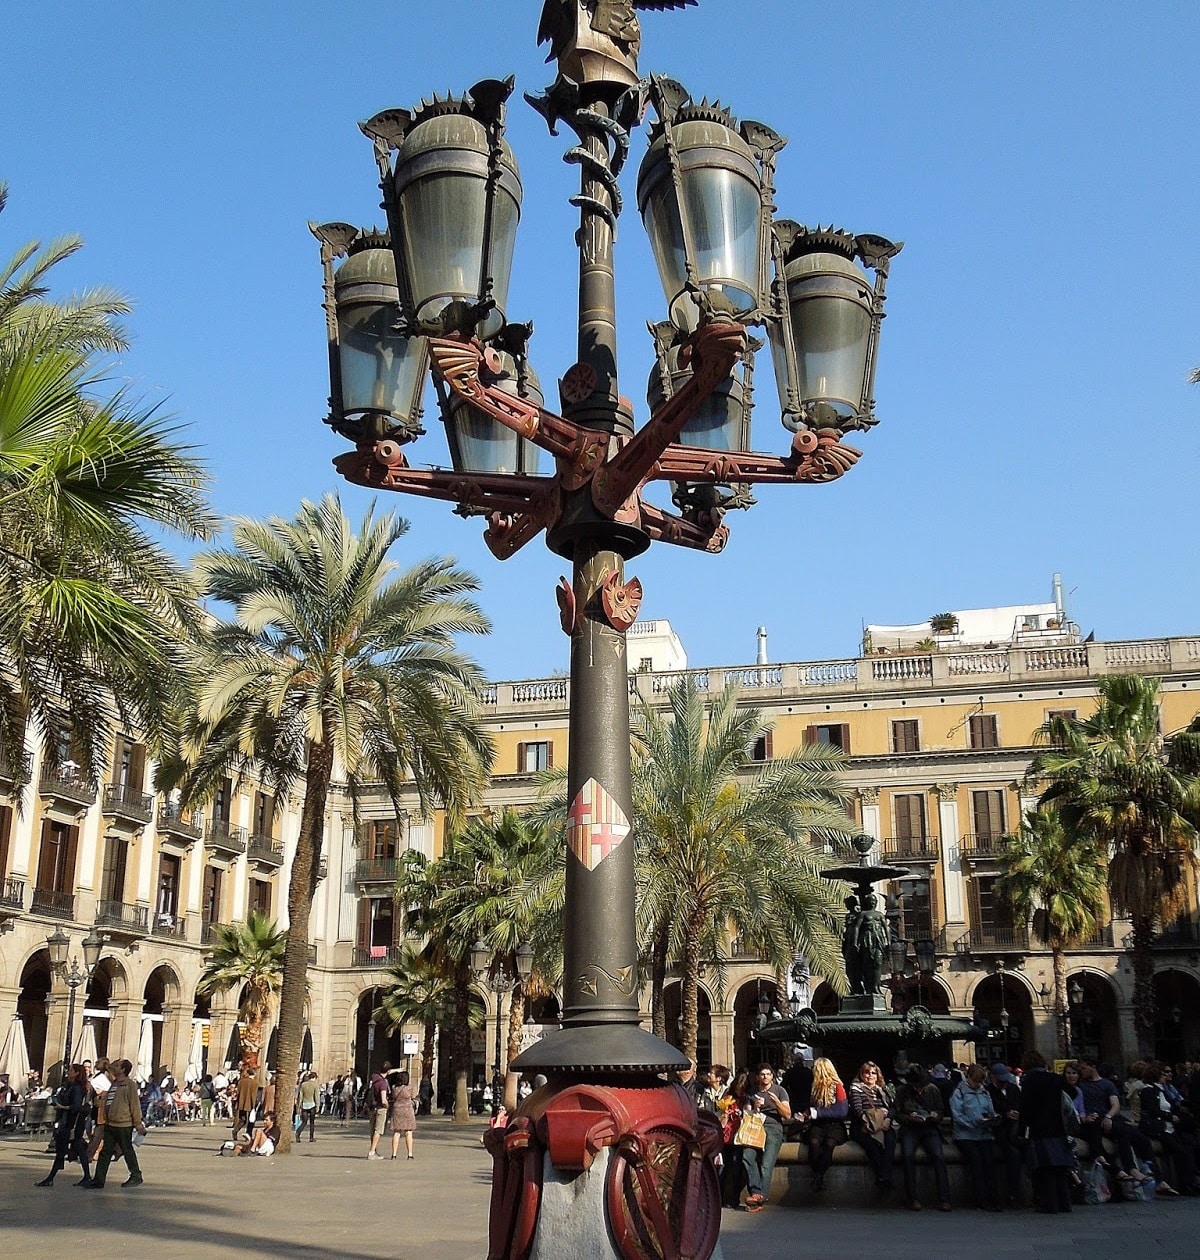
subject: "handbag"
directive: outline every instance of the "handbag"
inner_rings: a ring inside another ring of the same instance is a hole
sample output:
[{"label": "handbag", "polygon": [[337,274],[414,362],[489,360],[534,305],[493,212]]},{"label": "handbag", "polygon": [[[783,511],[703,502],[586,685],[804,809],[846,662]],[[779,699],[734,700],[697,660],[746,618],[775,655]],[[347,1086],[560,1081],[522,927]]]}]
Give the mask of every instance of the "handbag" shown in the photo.
[{"label": "handbag", "polygon": [[884,1143],[884,1121],[889,1118],[889,1110],[884,1107],[870,1107],[862,1109],[861,1120],[863,1131],[880,1143]]},{"label": "handbag", "polygon": [[735,1146],[749,1147],[761,1150],[765,1147],[766,1138],[765,1123],[761,1113],[755,1112],[745,1112],[733,1140]]}]

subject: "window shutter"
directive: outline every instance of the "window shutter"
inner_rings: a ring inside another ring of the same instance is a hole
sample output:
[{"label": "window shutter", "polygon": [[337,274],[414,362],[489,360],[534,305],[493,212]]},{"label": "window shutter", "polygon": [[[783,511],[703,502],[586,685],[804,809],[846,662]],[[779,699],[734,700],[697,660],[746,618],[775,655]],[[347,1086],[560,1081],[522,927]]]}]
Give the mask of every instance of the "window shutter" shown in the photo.
[{"label": "window shutter", "polygon": [[815,725],[810,725],[806,727],[803,741],[806,746],[813,746],[818,742],[817,733],[817,729]]},{"label": "window shutter", "polygon": [[66,893],[75,891],[75,874],[79,829],[75,827],[67,827],[65,833],[65,850],[61,870],[62,882],[57,891]]},{"label": "window shutter", "polygon": [[848,724],[842,724],[839,729],[840,731],[840,748],[846,756],[851,756],[850,732],[850,728]]},{"label": "window shutter", "polygon": [[773,757],[773,732],[770,727],[763,732],[764,750],[764,760],[771,760]]},{"label": "window shutter", "polygon": [[526,750],[527,746],[525,742],[519,742],[517,746],[517,773],[526,773],[528,765]]},{"label": "window shutter", "polygon": [[552,741],[547,741],[546,746],[547,751],[546,762],[547,769],[553,768],[554,762],[554,755],[553,757],[554,747]]},{"label": "window shutter", "polygon": [[370,901],[366,898],[361,898],[358,903],[358,927],[357,932],[358,946],[360,950],[368,950],[370,943]]}]

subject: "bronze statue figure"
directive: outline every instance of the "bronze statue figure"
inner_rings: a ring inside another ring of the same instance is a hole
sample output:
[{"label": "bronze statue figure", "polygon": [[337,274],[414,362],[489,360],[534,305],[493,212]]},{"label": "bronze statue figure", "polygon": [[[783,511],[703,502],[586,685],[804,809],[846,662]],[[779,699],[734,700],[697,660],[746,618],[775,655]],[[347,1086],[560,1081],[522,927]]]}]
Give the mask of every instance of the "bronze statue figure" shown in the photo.
[{"label": "bronze statue figure", "polygon": [[545,0],[538,29],[538,43],[550,42],[549,60],[558,60],[560,74],[578,83],[607,82],[633,87],[638,81],[637,61],[641,33],[636,11],[674,9],[694,5],[697,0]]}]

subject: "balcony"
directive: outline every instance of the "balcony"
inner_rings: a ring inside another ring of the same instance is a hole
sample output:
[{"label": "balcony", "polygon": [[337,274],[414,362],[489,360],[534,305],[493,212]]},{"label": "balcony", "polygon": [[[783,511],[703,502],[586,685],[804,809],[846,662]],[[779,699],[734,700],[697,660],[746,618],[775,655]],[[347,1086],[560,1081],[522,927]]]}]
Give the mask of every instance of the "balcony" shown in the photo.
[{"label": "balcony", "polygon": [[75,897],[74,893],[34,887],[30,912],[66,920],[73,920],[75,916]]},{"label": "balcony", "polygon": [[986,958],[1022,956],[1030,950],[1030,939],[1028,930],[1023,928],[983,927],[971,929],[955,941],[954,949],[957,953],[977,960]]},{"label": "balcony", "polygon": [[1114,926],[1110,923],[1099,927],[1085,939],[1069,946],[1068,951],[1086,952],[1115,947]]},{"label": "balcony", "polygon": [[317,961],[317,944],[310,942],[308,949],[308,956],[307,960],[309,965],[312,966],[316,965]]},{"label": "balcony", "polygon": [[198,822],[193,821],[190,811],[185,813],[177,802],[164,801],[159,808],[157,822],[157,830],[162,835],[190,844],[200,839],[202,830]]},{"label": "balcony", "polygon": [[1008,833],[971,833],[962,837],[959,843],[960,855],[969,860],[998,862],[1005,853],[1009,839]]},{"label": "balcony", "polygon": [[225,926],[215,921],[207,919],[202,919],[200,935],[200,945],[207,946],[213,944],[215,937],[215,931],[218,927]]},{"label": "balcony", "polygon": [[18,916],[23,911],[25,881],[20,878],[10,876],[0,881],[0,921]]},{"label": "balcony", "polygon": [[98,902],[94,923],[97,928],[102,928],[112,935],[129,939],[143,937],[148,934],[148,907],[125,903],[115,900],[103,899]]},{"label": "balcony", "polygon": [[880,856],[890,862],[894,861],[902,864],[906,862],[936,863],[940,857],[940,841],[938,836],[925,835],[914,837],[886,837],[880,843]]},{"label": "balcony", "polygon": [[382,884],[395,885],[398,879],[400,867],[399,859],[395,857],[388,858],[371,858],[358,860],[355,865],[355,881],[360,884]]},{"label": "balcony", "polygon": [[17,791],[31,780],[31,759],[29,753],[22,749],[11,751],[0,749],[0,793],[8,795]]},{"label": "balcony", "polygon": [[186,920],[185,915],[165,913],[159,913],[154,916],[150,928],[151,936],[170,939],[181,941],[186,940]]},{"label": "balcony", "polygon": [[205,846],[208,850],[231,857],[239,856],[245,853],[247,845],[245,828],[231,824],[228,820],[216,818],[209,822],[205,837]]},{"label": "balcony", "polygon": [[153,814],[153,796],[130,784],[109,783],[104,785],[101,808],[104,815],[143,825],[149,822]]},{"label": "balcony", "polygon": [[739,937],[731,939],[729,945],[729,955],[731,959],[743,960],[766,961],[762,951]]},{"label": "balcony", "polygon": [[253,833],[249,837],[246,851],[250,859],[259,866],[277,869],[282,865],[284,859],[282,842],[267,834]]},{"label": "balcony", "polygon": [[84,780],[76,770],[65,764],[58,768],[44,767],[39,778],[39,792],[42,797],[55,803],[63,804],[75,812],[93,805],[98,797],[96,788]]},{"label": "balcony", "polygon": [[400,947],[394,945],[390,946],[375,945],[377,946],[354,946],[351,966],[369,968],[383,968],[394,964],[399,961],[400,953]]},{"label": "balcony", "polygon": [[1180,919],[1162,927],[1155,935],[1152,945],[1154,949],[1195,949],[1200,943],[1200,920],[1192,919]]}]

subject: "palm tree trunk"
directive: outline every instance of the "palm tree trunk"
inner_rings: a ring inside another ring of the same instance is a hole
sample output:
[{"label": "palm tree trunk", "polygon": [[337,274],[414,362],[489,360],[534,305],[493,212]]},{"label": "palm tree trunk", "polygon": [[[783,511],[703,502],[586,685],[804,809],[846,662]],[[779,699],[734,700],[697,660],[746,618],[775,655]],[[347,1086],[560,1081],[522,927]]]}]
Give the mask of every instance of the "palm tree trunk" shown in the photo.
[{"label": "palm tree trunk", "polygon": [[469,1020],[470,1006],[470,983],[468,969],[460,965],[454,983],[455,1005],[452,1032],[452,1038],[455,1072],[455,1096],[454,1123],[470,1123],[472,1119],[469,1113],[469,1075],[472,1064],[471,1033]]},{"label": "palm tree trunk", "polygon": [[1139,1055],[1146,1058],[1154,1057],[1154,1004],[1153,987],[1154,961],[1152,947],[1154,936],[1154,920],[1152,915],[1141,914],[1133,916],[1132,955],[1134,980],[1133,993],[1133,1012],[1135,1033]]},{"label": "palm tree trunk", "polygon": [[[513,985],[510,995],[506,1064],[512,1062],[521,1051],[521,1045],[525,1004],[524,983],[519,980]],[[511,1070],[507,1070],[505,1076],[503,1103],[510,1114],[516,1110],[519,1075]]]},{"label": "palm tree trunk", "polygon": [[1053,1006],[1056,1023],[1056,1035],[1059,1057],[1066,1058],[1069,1053],[1069,1033],[1067,1019],[1068,1008],[1066,958],[1064,949],[1060,946],[1052,946],[1053,990]]},{"label": "palm tree trunk", "polygon": [[279,1020],[279,1040],[276,1079],[275,1106],[281,1132],[276,1153],[285,1154],[292,1149],[296,1083],[302,1046],[309,949],[309,927],[311,904],[316,885],[323,838],[324,817],[333,764],[332,742],[327,739],[320,743],[310,743],[300,830],[291,869],[288,891],[288,931],[284,957]]},{"label": "palm tree trunk", "polygon": [[656,932],[652,946],[651,969],[651,1000],[652,1034],[662,1040],[666,1040],[666,1029],[664,999],[669,941],[669,924],[664,922]]},{"label": "palm tree trunk", "polygon": [[700,966],[701,924],[693,915],[688,921],[685,932],[682,984],[682,1028],[681,1032],[682,1050],[693,1062],[697,1062],[698,1018],[698,982]]}]

